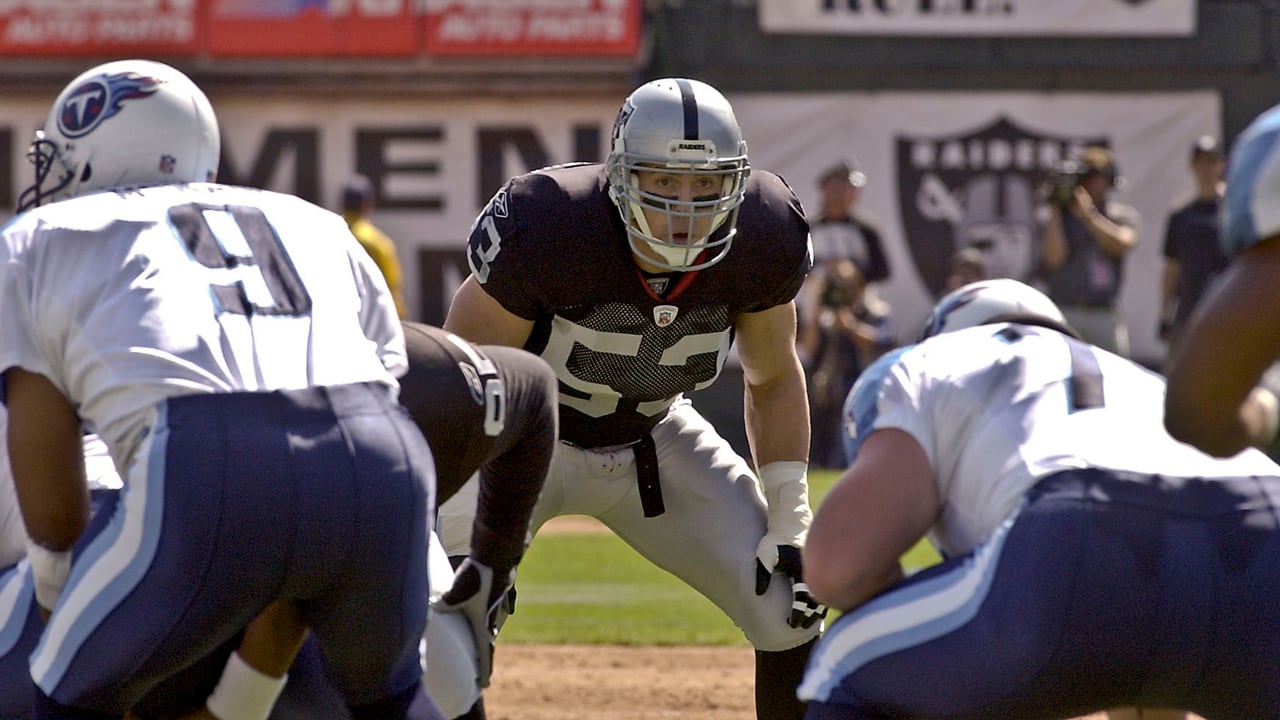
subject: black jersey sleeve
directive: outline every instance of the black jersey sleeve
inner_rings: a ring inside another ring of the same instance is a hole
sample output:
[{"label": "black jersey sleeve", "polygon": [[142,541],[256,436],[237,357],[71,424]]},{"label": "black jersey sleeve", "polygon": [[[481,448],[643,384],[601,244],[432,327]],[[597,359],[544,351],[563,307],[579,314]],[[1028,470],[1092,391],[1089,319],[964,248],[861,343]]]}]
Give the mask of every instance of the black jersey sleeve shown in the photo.
[{"label": "black jersey sleeve", "polygon": [[764,171],[755,171],[752,176],[754,187],[740,213],[738,226],[744,242],[731,250],[755,268],[754,272],[744,274],[744,281],[760,286],[752,295],[757,299],[745,308],[745,312],[756,312],[789,302],[796,297],[813,263],[808,221],[798,198],[790,186],[778,175]]},{"label": "black jersey sleeve", "polygon": [[558,436],[557,381],[550,367],[538,357],[525,351],[509,347],[485,345],[477,347],[499,367],[507,399],[503,432],[479,471],[479,498],[471,538],[472,554],[477,560],[501,572],[516,566],[524,551],[532,510],[544,484]]},{"label": "black jersey sleeve", "polygon": [[437,469],[438,502],[448,500],[475,473],[480,472],[480,496],[473,525],[472,552],[479,561],[502,572],[515,566],[522,555],[532,510],[543,485],[557,438],[557,387],[554,373],[540,357],[519,349],[499,346],[477,346],[439,328],[412,322],[403,322],[410,369],[402,379],[400,400],[430,445]]},{"label": "black jersey sleeve", "polygon": [[467,246],[467,259],[472,274],[490,296],[496,299],[505,309],[522,318],[532,320],[544,314],[548,304],[535,268],[546,267],[547,259],[541,256],[552,251],[540,238],[545,237],[565,204],[563,193],[553,180],[541,173],[530,173],[512,179],[494,195],[473,223]]}]

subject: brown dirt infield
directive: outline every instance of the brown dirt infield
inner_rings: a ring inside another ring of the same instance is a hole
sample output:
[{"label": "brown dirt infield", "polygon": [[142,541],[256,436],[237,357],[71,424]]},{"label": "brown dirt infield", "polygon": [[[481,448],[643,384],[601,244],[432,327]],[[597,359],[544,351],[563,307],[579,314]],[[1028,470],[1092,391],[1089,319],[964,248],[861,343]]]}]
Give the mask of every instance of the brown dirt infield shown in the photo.
[{"label": "brown dirt infield", "polygon": [[[484,695],[489,720],[668,720],[674,718],[696,718],[700,720],[754,720],[753,679],[754,656],[749,647],[640,647],[597,645],[547,645],[505,644],[499,639],[492,685]],[[604,530],[595,520],[575,516],[554,519],[541,532],[596,532]],[[1106,715],[1095,713],[1086,720],[1105,720]]]},{"label": "brown dirt infield", "polygon": [[[633,647],[589,645],[498,644],[493,682],[484,695],[488,720],[670,720],[674,718],[695,718],[699,720],[755,720],[753,694],[753,652],[743,647]],[[1078,720],[1106,720],[1106,714],[1094,714]]]}]

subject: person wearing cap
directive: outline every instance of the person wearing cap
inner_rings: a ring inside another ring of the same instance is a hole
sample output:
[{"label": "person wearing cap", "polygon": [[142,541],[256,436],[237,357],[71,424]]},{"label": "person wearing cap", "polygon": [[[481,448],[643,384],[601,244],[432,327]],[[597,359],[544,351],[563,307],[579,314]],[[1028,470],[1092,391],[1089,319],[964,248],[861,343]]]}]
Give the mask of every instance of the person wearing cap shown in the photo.
[{"label": "person wearing cap", "polygon": [[827,169],[819,178],[821,201],[818,219],[811,222],[811,234],[813,239],[815,268],[843,258],[851,259],[858,264],[867,283],[875,283],[888,279],[890,272],[879,229],[864,215],[856,210],[867,177],[856,161],[845,160]]},{"label": "person wearing cap", "polygon": [[1052,192],[1046,200],[1040,250],[1048,294],[1059,306],[1068,320],[1089,342],[1124,356],[1129,354],[1128,328],[1117,306],[1117,300],[1123,284],[1124,259],[1138,242],[1141,218],[1137,209],[1110,199],[1112,191],[1123,184],[1109,149],[1096,145],[1083,148],[1070,167],[1075,176],[1074,186],[1062,197]]},{"label": "person wearing cap", "polygon": [[1193,143],[1190,155],[1190,167],[1196,190],[1194,197],[1173,211],[1168,218],[1163,249],[1164,263],[1161,291],[1159,337],[1168,343],[1169,354],[1174,353],[1188,318],[1213,279],[1226,268],[1229,260],[1219,241],[1218,218],[1220,202],[1225,190],[1224,180],[1225,158],[1219,141],[1213,135],[1203,135]]},{"label": "person wearing cap", "polygon": [[[921,342],[888,354],[866,369],[849,397],[842,426],[850,464],[817,509],[803,554],[806,577],[812,595],[842,612],[814,649],[798,694],[809,703],[806,720],[869,718],[1068,718],[1124,707],[1184,709],[1206,718],[1280,718],[1280,618],[1274,610],[1280,577],[1280,467],[1256,449],[1225,459],[1211,457],[1168,436],[1161,421],[1164,379],[1137,363],[1081,341],[1048,296],[1014,279],[995,279],[963,286],[937,303]],[[898,558],[927,535],[944,560],[905,579]]]},{"label": "person wearing cap", "polygon": [[341,213],[350,230],[381,271],[392,294],[397,312],[402,320],[408,317],[402,289],[402,272],[394,241],[371,221],[370,217],[375,204],[375,192],[372,182],[364,175],[353,175],[343,186],[341,193]]},{"label": "person wearing cap", "polygon": [[[851,368],[863,368],[867,360],[856,356],[852,344],[803,342],[806,337],[818,337],[822,325],[831,326],[831,319],[854,311],[830,304],[830,289],[848,269],[840,270],[851,261],[860,280],[859,305],[877,309],[876,315],[886,318],[890,315],[891,307],[878,296],[877,283],[889,278],[890,270],[878,227],[857,208],[867,177],[856,160],[841,161],[823,171],[818,180],[821,197],[817,219],[811,218],[810,228],[815,264],[797,299],[800,356],[805,366],[810,399],[811,427],[820,429],[838,416],[840,403],[858,374],[846,374],[840,387],[835,387],[833,401],[823,403],[822,398],[833,394],[825,382],[824,366],[835,364]],[[832,433],[816,432],[811,439],[810,458],[816,465],[826,467],[839,455],[839,443]],[[877,332],[877,354],[892,346],[887,335]]]}]

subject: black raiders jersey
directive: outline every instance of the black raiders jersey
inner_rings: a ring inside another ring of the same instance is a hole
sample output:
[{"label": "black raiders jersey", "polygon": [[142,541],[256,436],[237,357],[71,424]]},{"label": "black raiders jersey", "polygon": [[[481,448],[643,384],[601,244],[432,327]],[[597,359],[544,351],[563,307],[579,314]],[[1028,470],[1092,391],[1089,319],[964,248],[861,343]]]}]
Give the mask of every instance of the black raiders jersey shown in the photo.
[{"label": "black raiders jersey", "polygon": [[510,312],[535,323],[525,348],[546,360],[559,378],[561,439],[584,448],[630,444],[649,432],[680,394],[710,385],[727,359],[736,318],[793,300],[812,264],[808,225],[798,198],[781,177],[765,171],[751,172],[731,249],[722,261],[704,270],[646,279],[635,263],[620,216],[609,197],[605,172],[601,164],[577,164],[544,169],[513,178],[490,202],[474,223],[468,245],[468,262],[475,279]]},{"label": "black raiders jersey", "polygon": [[[403,321],[409,369],[401,379],[400,401],[427,439],[437,468],[437,499],[440,504],[452,496],[478,470],[481,475],[481,494],[472,546],[477,558],[493,567],[512,567],[521,555],[529,515],[543,485],[557,437],[556,381],[551,369],[534,355],[516,348],[472,344],[439,328]],[[498,502],[486,498],[501,496]]]}]

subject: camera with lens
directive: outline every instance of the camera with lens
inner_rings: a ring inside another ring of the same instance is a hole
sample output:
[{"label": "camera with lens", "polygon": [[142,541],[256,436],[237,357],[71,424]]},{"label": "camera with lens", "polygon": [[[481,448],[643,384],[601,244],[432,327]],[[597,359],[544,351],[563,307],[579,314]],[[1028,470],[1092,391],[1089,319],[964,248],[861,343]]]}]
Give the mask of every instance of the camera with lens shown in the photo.
[{"label": "camera with lens", "polygon": [[1050,171],[1048,178],[1046,197],[1048,202],[1060,207],[1068,207],[1075,198],[1075,189],[1081,178],[1088,174],[1088,168],[1073,160],[1063,160]]},{"label": "camera with lens", "polygon": [[846,286],[838,282],[829,282],[826,286],[821,297],[821,304],[826,307],[845,307],[851,305],[853,300],[853,295],[850,289]]}]

